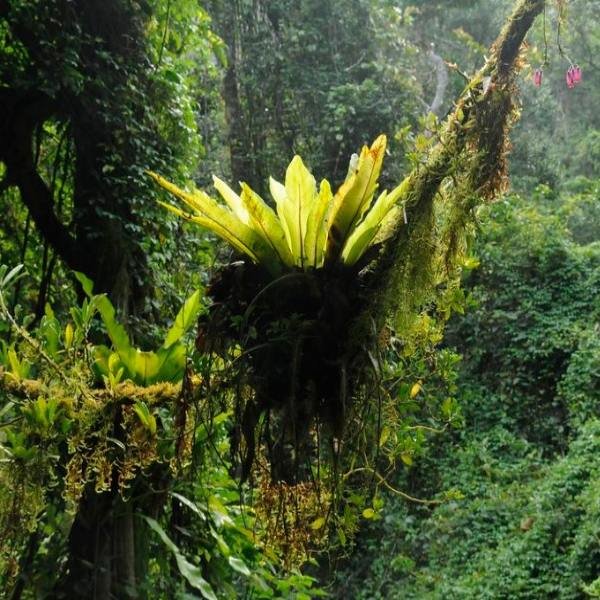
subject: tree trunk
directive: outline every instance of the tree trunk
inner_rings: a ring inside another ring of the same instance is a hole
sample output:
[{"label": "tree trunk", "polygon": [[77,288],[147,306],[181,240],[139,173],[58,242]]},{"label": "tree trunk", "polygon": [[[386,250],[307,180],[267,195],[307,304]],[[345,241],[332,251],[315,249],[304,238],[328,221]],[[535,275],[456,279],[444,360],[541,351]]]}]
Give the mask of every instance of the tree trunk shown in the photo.
[{"label": "tree trunk", "polygon": [[[140,246],[140,235],[130,232],[141,231],[140,218],[131,207],[131,195],[140,194],[139,183],[133,179],[131,169],[143,166],[143,161],[136,153],[126,127],[129,114],[123,114],[123,129],[120,133],[107,126],[107,116],[132,108],[119,104],[119,94],[128,89],[128,64],[138,68],[139,61],[144,60],[140,22],[133,10],[114,2],[104,3],[93,2],[63,3],[58,1],[48,5],[48,14],[53,16],[51,27],[63,18],[65,30],[76,29],[85,41],[79,50],[78,66],[83,87],[74,89],[67,85],[50,94],[36,84],[41,76],[39,70],[52,80],[54,72],[46,73],[50,61],[55,59],[39,41],[34,26],[17,11],[13,12],[8,4],[0,1],[0,16],[10,29],[10,33],[27,49],[31,63],[30,88],[24,87],[22,81],[0,82],[0,159],[7,166],[4,185],[16,186],[40,234],[70,269],[82,271],[94,281],[96,292],[107,292],[122,314],[141,313],[152,290],[152,278],[147,259]],[[53,192],[38,172],[33,150],[34,135],[50,120],[69,123],[75,154],[74,208],[73,223],[68,227],[55,213]],[[116,176],[108,179],[104,171],[107,165],[116,169],[121,183],[115,186]],[[115,57],[114,62],[124,61],[118,68],[98,55],[100,50]],[[94,37],[94,45],[87,40]]]}]

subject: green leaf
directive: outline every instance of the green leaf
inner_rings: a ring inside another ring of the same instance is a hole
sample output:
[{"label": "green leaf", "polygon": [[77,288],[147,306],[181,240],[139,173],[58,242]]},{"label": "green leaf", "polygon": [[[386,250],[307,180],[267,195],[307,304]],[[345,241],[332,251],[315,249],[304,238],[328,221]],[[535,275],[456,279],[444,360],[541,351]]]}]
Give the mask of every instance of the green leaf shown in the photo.
[{"label": "green leaf", "polygon": [[293,266],[295,261],[287,244],[285,233],[280,222],[275,213],[264,201],[261,197],[257,194],[246,184],[242,183],[242,191],[241,198],[249,213],[254,228],[268,244],[279,258],[281,262],[287,266]]},{"label": "green leaf", "polygon": [[120,364],[111,365],[111,355],[105,346],[97,346],[94,351],[95,362],[93,367],[98,374],[106,376],[110,373],[114,374],[121,365],[125,368],[125,376],[140,385],[148,385],[161,381],[178,381],[183,375],[185,367],[186,350],[183,344],[177,343],[172,339],[183,334],[194,323],[200,301],[199,292],[195,292],[186,302],[177,317],[162,347],[156,352],[142,351],[132,346],[124,327],[116,321],[115,308],[105,295],[96,297],[98,309],[105,325],[114,348],[120,360]]},{"label": "green leaf", "polygon": [[142,424],[152,435],[156,435],[157,426],[155,417],[151,413],[146,403],[142,401],[143,402],[136,402],[134,406],[134,410],[138,416]]},{"label": "green leaf", "polygon": [[187,352],[185,346],[179,342],[171,346],[167,349],[161,347],[156,353],[159,365],[157,370],[148,381],[152,383],[160,381],[166,381],[175,382],[181,380],[185,370]]},{"label": "green leaf", "polygon": [[64,346],[67,350],[70,349],[73,343],[74,337],[74,331],[72,326],[71,323],[67,323],[64,333]]},{"label": "green leaf", "polygon": [[13,346],[8,350],[7,355],[8,359],[11,370],[9,375],[12,375],[15,380],[19,381],[28,377],[30,366],[29,362],[25,359],[21,361],[18,356]]},{"label": "green leaf", "polygon": [[169,330],[163,344],[163,348],[168,348],[181,339],[195,323],[201,308],[201,297],[200,290],[197,290],[187,299],[177,315],[173,324]]},{"label": "green leaf", "polygon": [[213,180],[214,186],[220,194],[237,218],[245,225],[250,225],[250,215],[239,195],[234,192],[227,184],[217,177],[213,175]]},{"label": "green leaf", "polygon": [[59,349],[61,333],[60,325],[58,321],[54,316],[44,315],[41,320],[39,328],[39,333],[43,340],[44,346],[45,349],[50,356],[55,356]]},{"label": "green leaf", "polygon": [[383,447],[389,438],[391,434],[391,428],[387,426],[384,426],[381,431],[379,442],[379,447]]},{"label": "green leaf", "polygon": [[202,571],[200,567],[191,563],[182,555],[180,550],[176,544],[170,539],[158,522],[148,516],[144,516],[144,518],[152,530],[156,532],[164,544],[174,555],[179,572],[188,582],[191,586],[200,591],[203,597],[207,600],[218,600],[218,599],[212,587],[209,583],[202,575]]},{"label": "green leaf", "polygon": [[414,463],[412,454],[404,452],[400,454],[400,459],[401,457],[402,462],[408,466],[410,466]]},{"label": "green leaf", "polygon": [[308,170],[299,156],[294,156],[286,171],[285,186],[285,196],[283,201],[277,203],[277,211],[285,232],[288,244],[297,266],[304,267],[306,255],[304,245],[307,229],[308,218],[314,203],[317,192],[315,179]]},{"label": "green leaf", "polygon": [[8,286],[11,282],[14,283],[18,278],[19,274],[24,267],[23,263],[12,268],[4,277],[3,275],[2,281],[0,285],[0,288],[4,288]]},{"label": "green leaf", "polygon": [[405,179],[402,183],[389,193],[385,191],[381,194],[371,209],[359,225],[352,232],[343,248],[342,257],[344,264],[351,265],[355,264],[371,243],[375,240],[378,233],[384,224],[386,217],[404,196],[408,189],[408,179]]},{"label": "green leaf", "polygon": [[84,292],[88,297],[92,297],[93,291],[93,281],[86,276],[86,275],[81,272],[74,271],[74,275],[81,285]]},{"label": "green leaf", "polygon": [[121,355],[130,353],[133,349],[130,342],[129,337],[125,329],[116,319],[116,311],[110,301],[104,294],[97,299],[97,307],[108,333],[110,339],[116,351]]},{"label": "green leaf", "polygon": [[328,228],[328,222],[332,206],[333,196],[329,182],[323,179],[320,185],[319,193],[313,203],[312,209],[309,215],[308,220],[304,245],[308,265],[318,268],[322,266],[323,262]]},{"label": "green leaf", "polygon": [[386,146],[386,136],[380,135],[370,147],[363,147],[359,159],[357,171],[344,182],[334,196],[332,214],[327,241],[326,261],[330,263],[337,260],[349,235],[359,222],[371,203],[381,168]]},{"label": "green leaf", "polygon": [[372,508],[367,508],[363,510],[362,514],[364,518],[369,519],[373,519],[376,515],[376,511]]},{"label": "green leaf", "polygon": [[211,512],[211,514],[217,527],[227,526],[231,526],[234,524],[233,521],[229,515],[227,509],[219,499],[216,495],[212,495],[209,499],[208,506]]},{"label": "green leaf", "polygon": [[201,512],[197,505],[192,501],[186,497],[176,492],[171,492],[171,496],[175,498],[185,506],[187,507],[199,516],[202,520],[206,520],[205,513]]},{"label": "green leaf", "polygon": [[250,576],[251,572],[250,570],[244,562],[244,561],[239,558],[231,556],[227,559],[229,563],[233,569],[246,576]]},{"label": "green leaf", "polygon": [[93,355],[94,361],[92,364],[92,369],[97,379],[101,381],[103,376],[108,376],[110,369],[110,359],[112,352],[106,345],[98,345],[93,348]]},{"label": "green leaf", "polygon": [[176,207],[159,201],[159,203],[170,211],[187,220],[198,224],[212,231],[230,244],[238,251],[249,256],[253,261],[262,263],[268,268],[277,270],[278,256],[264,238],[261,231],[247,225],[227,208],[219,204],[204,192],[200,191],[189,193],[182,190],[157,174],[151,172],[147,173],[162,187],[177,197],[194,211],[193,215]]}]

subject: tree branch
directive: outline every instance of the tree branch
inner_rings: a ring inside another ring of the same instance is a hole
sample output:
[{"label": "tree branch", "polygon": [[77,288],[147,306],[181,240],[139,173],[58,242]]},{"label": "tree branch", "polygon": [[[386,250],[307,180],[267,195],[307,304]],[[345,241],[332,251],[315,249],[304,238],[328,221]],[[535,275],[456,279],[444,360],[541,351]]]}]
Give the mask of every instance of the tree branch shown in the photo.
[{"label": "tree branch", "polygon": [[[487,62],[468,84],[442,129],[439,142],[432,148],[425,163],[412,171],[406,181],[407,192],[402,199],[408,215],[408,226],[405,225],[400,210],[393,231],[378,260],[373,277],[369,284],[370,296],[369,306],[356,325],[362,330],[374,317],[378,331],[390,313],[414,309],[427,298],[429,292],[436,284],[432,273],[436,246],[441,241],[436,237],[433,213],[434,202],[443,181],[452,174],[454,180],[455,198],[465,203],[465,213],[473,207],[466,207],[467,200],[474,197],[491,199],[506,183],[505,158],[508,143],[507,136],[513,113],[514,80],[519,70],[518,57],[523,40],[534,21],[544,8],[545,0],[520,0],[491,49],[491,55]],[[462,213],[457,221],[464,231],[465,220]],[[458,195],[456,180],[461,187]]]},{"label": "tree branch", "polygon": [[52,192],[37,171],[32,150],[32,138],[36,127],[55,114],[57,110],[53,100],[41,93],[20,93],[11,89],[2,89],[0,93],[0,113],[3,117],[0,123],[0,159],[5,162],[7,169],[6,182],[19,188],[22,200],[27,207],[40,233],[56,250],[69,268],[86,272],[88,262],[77,249],[75,239],[54,212]]},{"label": "tree branch", "polygon": [[445,62],[441,56],[435,53],[434,44],[432,44],[428,52],[428,58],[435,68],[436,76],[436,89],[434,97],[431,103],[427,108],[427,112],[430,112],[440,116],[449,79],[448,72]]}]

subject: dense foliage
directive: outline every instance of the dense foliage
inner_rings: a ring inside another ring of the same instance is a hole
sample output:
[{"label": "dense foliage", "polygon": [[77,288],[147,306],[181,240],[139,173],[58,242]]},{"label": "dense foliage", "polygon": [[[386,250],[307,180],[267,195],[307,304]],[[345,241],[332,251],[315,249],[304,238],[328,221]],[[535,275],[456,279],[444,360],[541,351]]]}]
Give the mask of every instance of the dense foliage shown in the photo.
[{"label": "dense foliage", "polygon": [[459,433],[441,435],[425,458],[399,479],[412,494],[430,497],[448,488],[460,493],[461,498],[433,510],[390,499],[386,515],[360,543],[346,580],[342,577],[336,587],[338,597],[375,598],[499,598],[583,598],[585,585],[597,590],[600,575],[598,493],[599,394],[598,339],[600,276],[600,248],[597,241],[581,245],[579,225],[571,216],[585,209],[593,188],[575,198],[556,198],[543,187],[527,200],[516,195],[486,211],[477,245],[478,266],[466,280],[468,311],[452,321],[446,340],[462,355],[458,392],[465,424]]},{"label": "dense foliage", "polygon": [[9,598],[209,598],[567,598],[600,597],[600,347],[599,148],[597,98],[598,0],[336,0],[146,0],[0,0],[0,593]]}]

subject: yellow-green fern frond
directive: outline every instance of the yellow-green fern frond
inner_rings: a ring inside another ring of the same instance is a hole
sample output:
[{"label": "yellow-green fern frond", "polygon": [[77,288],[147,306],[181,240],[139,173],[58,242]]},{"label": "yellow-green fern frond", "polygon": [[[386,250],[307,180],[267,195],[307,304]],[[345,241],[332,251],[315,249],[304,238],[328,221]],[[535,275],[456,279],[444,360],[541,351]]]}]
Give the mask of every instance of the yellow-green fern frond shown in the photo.
[{"label": "yellow-green fern frond", "polygon": [[350,266],[355,264],[370,245],[382,236],[382,226],[398,216],[399,205],[409,184],[407,179],[390,193],[382,192],[372,207],[386,146],[386,136],[380,135],[370,147],[363,147],[360,156],[354,155],[345,181],[334,195],[328,182],[323,179],[317,192],[316,181],[299,156],[294,157],[287,169],[284,184],[270,178],[269,185],[275,204],[275,211],[245,183],[241,184],[241,194],[237,193],[218,177],[213,177],[214,185],[226,204],[219,203],[203,191],[186,192],[154,173],[149,173],[157,183],[182,201],[191,211],[161,203],[171,211],[214,232],[237,250],[263,266],[273,274],[278,274],[284,268],[317,269],[339,262]]},{"label": "yellow-green fern frond", "polygon": [[350,175],[335,194],[331,220],[328,235],[326,255],[326,261],[333,262],[341,254],[344,244],[354,227],[358,224],[370,205],[377,186],[377,181],[380,173],[386,146],[386,137],[382,134],[375,141],[370,148],[364,146],[359,157],[356,172]]},{"label": "yellow-green fern frond", "polygon": [[[351,265],[355,264],[365,251],[382,231],[387,221],[391,211],[395,208],[400,210],[399,204],[403,199],[409,186],[409,182],[406,178],[402,183],[389,193],[385,191],[381,194],[375,203],[358,226],[354,228],[343,248],[342,255],[342,261],[344,264]],[[384,241],[385,237],[379,236],[377,241]]]},{"label": "yellow-green fern frond", "polygon": [[281,268],[279,256],[259,233],[253,228],[241,221],[238,216],[227,208],[219,204],[205,193],[197,192],[193,194],[184,191],[155,173],[148,173],[158,184],[181,200],[192,209],[192,212],[187,212],[177,207],[161,202],[163,206],[175,214],[210,230],[223,239],[240,252],[246,254],[255,262],[263,264],[270,272],[277,273]]},{"label": "yellow-green fern frond", "polygon": [[319,268],[323,266],[328,229],[328,223],[333,203],[333,195],[330,184],[326,179],[321,181],[319,192],[314,201],[311,212],[309,214],[304,245],[308,267]]},{"label": "yellow-green fern frond", "polygon": [[275,253],[279,256],[282,263],[287,266],[293,266],[295,261],[291,251],[287,243],[285,234],[280,221],[275,213],[264,201],[261,197],[257,194],[246,184],[242,183],[242,191],[241,198],[249,213],[253,228],[258,232],[271,247]]}]

